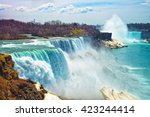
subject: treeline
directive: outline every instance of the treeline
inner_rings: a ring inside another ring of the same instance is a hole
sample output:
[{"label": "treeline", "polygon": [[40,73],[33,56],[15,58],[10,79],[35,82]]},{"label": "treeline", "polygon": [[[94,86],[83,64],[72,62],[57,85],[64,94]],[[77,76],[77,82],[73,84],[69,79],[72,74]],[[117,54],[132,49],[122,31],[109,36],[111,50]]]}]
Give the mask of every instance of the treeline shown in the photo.
[{"label": "treeline", "polygon": [[95,36],[95,37],[100,34],[100,32],[96,27],[96,26],[84,24],[73,23],[69,24],[63,23],[59,21],[57,21],[45,22],[44,24],[33,22],[26,22],[28,23],[12,20],[0,20],[0,40],[18,39],[21,39],[30,38],[24,35],[20,35],[23,34],[32,34],[34,36],[39,36],[47,38],[50,37],[59,37],[57,36],[63,37],[80,36]]},{"label": "treeline", "polygon": [[150,23],[132,23],[127,25],[129,29],[129,30],[136,31],[150,31]]}]

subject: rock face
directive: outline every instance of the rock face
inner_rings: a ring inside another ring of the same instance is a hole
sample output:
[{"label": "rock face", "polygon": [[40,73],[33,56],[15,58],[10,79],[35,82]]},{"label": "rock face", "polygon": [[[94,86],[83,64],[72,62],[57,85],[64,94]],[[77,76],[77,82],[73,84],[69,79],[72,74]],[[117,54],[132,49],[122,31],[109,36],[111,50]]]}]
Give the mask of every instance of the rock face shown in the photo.
[{"label": "rock face", "polygon": [[18,76],[18,73],[13,69],[14,65],[14,63],[10,55],[0,54],[0,100],[7,100],[11,99],[22,100],[40,100],[44,99],[45,90],[38,91],[35,86],[34,84],[35,84],[34,82],[27,80],[20,79]]},{"label": "rock face", "polygon": [[33,82],[31,81],[20,79],[14,79],[8,80],[1,77],[0,78],[0,100],[40,100],[44,99],[44,92],[40,92],[36,90],[38,89],[36,89]]},{"label": "rock face", "polygon": [[13,69],[14,65],[14,61],[13,63],[11,56],[9,55],[0,54],[0,76],[1,76],[6,79],[18,79],[18,73]]},{"label": "rock face", "polygon": [[0,100],[36,100],[51,99],[60,100],[60,98],[53,93],[49,92],[46,91],[40,83],[36,83],[32,81],[28,80],[20,79],[18,76],[17,70],[16,72],[14,69],[14,63],[11,56],[9,55],[4,54],[0,54]]},{"label": "rock face", "polygon": [[103,88],[100,90],[105,100],[137,100],[137,98],[128,94],[124,92],[122,92],[118,93],[113,90],[114,89],[103,87],[105,88]]},{"label": "rock face", "polygon": [[146,30],[148,31],[142,31],[142,33],[141,38],[144,39],[150,39],[150,30]]},{"label": "rock face", "polygon": [[102,43],[107,47],[112,48],[117,48],[128,47],[125,45],[120,41],[113,39],[110,41],[111,40],[108,41],[104,41],[103,39]]}]

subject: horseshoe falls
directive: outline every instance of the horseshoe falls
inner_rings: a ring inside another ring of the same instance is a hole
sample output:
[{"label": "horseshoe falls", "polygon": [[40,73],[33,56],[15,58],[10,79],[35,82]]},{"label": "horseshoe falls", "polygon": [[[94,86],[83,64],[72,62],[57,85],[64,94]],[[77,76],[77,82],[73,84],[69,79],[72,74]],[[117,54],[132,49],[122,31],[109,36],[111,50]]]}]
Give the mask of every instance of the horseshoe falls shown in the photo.
[{"label": "horseshoe falls", "polygon": [[130,39],[134,39],[141,40],[141,32],[135,31],[129,31],[128,34],[128,38]]},{"label": "horseshoe falls", "polygon": [[[59,96],[64,97],[68,99],[102,99],[102,96],[99,90],[104,87],[108,87],[112,88],[117,91],[125,91],[134,95],[142,99],[150,99],[150,92],[149,94],[150,86],[150,78],[149,80],[150,72],[150,64],[149,60],[150,56],[149,52],[150,50],[150,45],[147,43],[129,43],[127,48],[117,49],[111,50],[113,49],[103,48],[96,49],[90,45],[92,39],[85,37],[78,38],[58,38],[42,39],[26,40],[0,41],[0,51],[2,52],[11,54],[13,59],[15,63],[15,68],[19,73],[20,77],[25,79],[29,79],[36,82],[40,82],[46,89],[55,93]],[[130,36],[137,38],[133,32]]]},{"label": "horseshoe falls", "polygon": [[128,43],[137,42],[142,42],[143,41],[141,37],[142,33],[143,32],[135,31],[129,31],[127,36],[128,40]]}]

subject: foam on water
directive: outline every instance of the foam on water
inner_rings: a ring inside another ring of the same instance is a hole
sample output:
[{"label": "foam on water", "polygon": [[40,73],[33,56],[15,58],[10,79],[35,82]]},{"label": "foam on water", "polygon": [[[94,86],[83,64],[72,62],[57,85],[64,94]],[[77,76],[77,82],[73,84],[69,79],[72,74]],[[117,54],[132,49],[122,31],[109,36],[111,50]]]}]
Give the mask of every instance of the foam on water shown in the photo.
[{"label": "foam on water", "polygon": [[52,84],[50,83],[56,81],[54,80],[64,79],[64,80],[68,78],[69,76],[68,66],[63,54],[61,50],[57,49],[51,49],[47,50],[38,50],[28,51],[18,52],[12,53],[13,60],[15,61],[15,68],[19,73],[20,77],[25,77],[23,78],[31,79],[31,80],[39,82],[48,88]]},{"label": "foam on water", "polygon": [[140,84],[139,83],[136,79],[134,75],[135,74],[129,74],[129,72],[124,70],[124,68],[121,68],[119,64],[117,63],[116,62],[114,57],[106,53],[110,53],[107,50],[103,49],[99,51],[96,51],[90,47],[87,49],[79,52],[71,56],[67,54],[65,54],[67,61],[69,67],[70,75],[69,79],[65,80],[66,81],[62,80],[56,84],[55,83],[53,87],[54,87],[53,91],[59,95],[59,96],[66,97],[70,99],[102,99],[101,92],[100,94],[100,89],[104,87],[110,87],[118,91],[119,91],[123,90],[131,93],[137,95],[136,92],[136,86]]}]

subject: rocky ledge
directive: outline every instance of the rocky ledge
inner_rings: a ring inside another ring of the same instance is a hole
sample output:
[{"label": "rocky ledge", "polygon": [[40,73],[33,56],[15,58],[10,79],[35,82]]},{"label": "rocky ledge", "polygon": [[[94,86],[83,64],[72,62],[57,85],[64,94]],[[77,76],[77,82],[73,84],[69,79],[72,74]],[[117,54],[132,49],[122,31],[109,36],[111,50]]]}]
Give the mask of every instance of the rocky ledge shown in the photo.
[{"label": "rocky ledge", "polygon": [[105,100],[137,100],[138,98],[129,94],[125,92],[123,92],[123,91],[118,93],[113,90],[114,89],[103,87],[100,91],[102,94]]},{"label": "rocky ledge", "polygon": [[22,79],[19,78],[18,75],[17,71],[14,70],[14,63],[10,55],[2,54],[0,54],[0,100],[35,100],[52,99],[60,99],[59,97],[52,93],[46,91],[43,87],[43,86],[38,83],[33,82],[33,81]]},{"label": "rocky ledge", "polygon": [[104,40],[103,39],[102,44],[104,44],[104,46],[111,48],[120,48],[127,47],[124,43],[118,40],[114,39],[106,41]]}]

